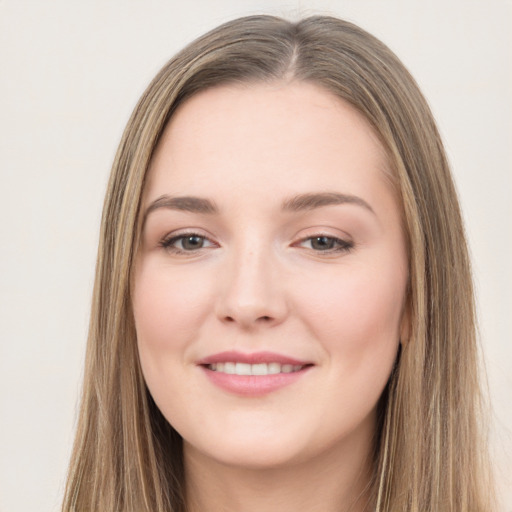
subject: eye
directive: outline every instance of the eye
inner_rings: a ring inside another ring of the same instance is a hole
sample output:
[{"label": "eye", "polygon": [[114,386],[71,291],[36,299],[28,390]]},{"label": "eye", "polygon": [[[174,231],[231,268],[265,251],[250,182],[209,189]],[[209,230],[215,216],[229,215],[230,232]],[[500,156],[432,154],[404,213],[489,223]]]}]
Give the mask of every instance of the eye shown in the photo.
[{"label": "eye", "polygon": [[318,252],[334,253],[343,251],[347,252],[353,248],[353,243],[334,237],[323,235],[311,237],[301,240],[298,245],[312,250]]},{"label": "eye", "polygon": [[172,236],[163,240],[160,244],[161,246],[170,252],[178,253],[189,253],[209,247],[213,247],[215,244],[206,237],[195,233],[183,233],[183,234]]}]

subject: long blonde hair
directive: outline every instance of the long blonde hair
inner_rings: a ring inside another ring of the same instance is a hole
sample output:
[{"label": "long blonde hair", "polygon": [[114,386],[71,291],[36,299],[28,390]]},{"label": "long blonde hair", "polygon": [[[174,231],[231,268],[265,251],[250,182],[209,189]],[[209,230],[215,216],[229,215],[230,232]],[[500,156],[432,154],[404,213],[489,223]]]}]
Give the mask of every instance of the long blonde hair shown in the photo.
[{"label": "long blonde hair", "polygon": [[480,400],[473,291],[468,254],[457,196],[434,119],[418,87],[396,56],[381,42],[353,24],[329,17],[311,17],[295,23],[268,16],[252,16],[226,23],[187,46],[162,69],[144,93],[128,123],[115,158],[104,207],[86,359],[86,367],[81,408],[63,510],[175,512],[186,510],[181,438],[165,420],[148,394],[139,364],[130,295],[132,270],[140,232],[140,207],[147,169],[162,131],[178,105],[197,92],[220,84],[288,80],[316,83],[351,104],[371,123],[385,148],[394,172],[393,181],[402,206],[409,253],[409,283],[407,305],[410,321],[410,336],[402,342],[401,353],[381,401],[370,504],[378,512],[418,511],[491,511],[491,481],[479,423]]}]

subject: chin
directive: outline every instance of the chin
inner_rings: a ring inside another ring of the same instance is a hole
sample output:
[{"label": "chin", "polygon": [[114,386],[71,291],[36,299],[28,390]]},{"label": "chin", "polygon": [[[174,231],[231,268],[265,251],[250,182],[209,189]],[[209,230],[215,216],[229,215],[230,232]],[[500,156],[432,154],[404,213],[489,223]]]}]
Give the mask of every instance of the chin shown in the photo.
[{"label": "chin", "polygon": [[204,435],[199,439],[184,440],[184,447],[185,457],[193,457],[197,456],[215,461],[220,464],[230,466],[255,470],[277,468],[295,464],[306,457],[305,453],[308,448],[306,436],[297,436],[295,432],[285,431],[274,429],[259,430],[240,429],[230,430],[234,435],[226,435],[226,431],[217,435],[210,435],[207,440]]},{"label": "chin", "polygon": [[[256,471],[261,470],[279,469],[299,463],[301,458],[297,452],[296,446],[294,450],[278,449],[272,446],[262,446],[258,446],[241,448],[224,446],[223,449],[204,451],[201,454],[201,458],[207,458],[221,465]],[[185,443],[185,452],[186,456],[193,456],[190,452],[198,449]]]}]

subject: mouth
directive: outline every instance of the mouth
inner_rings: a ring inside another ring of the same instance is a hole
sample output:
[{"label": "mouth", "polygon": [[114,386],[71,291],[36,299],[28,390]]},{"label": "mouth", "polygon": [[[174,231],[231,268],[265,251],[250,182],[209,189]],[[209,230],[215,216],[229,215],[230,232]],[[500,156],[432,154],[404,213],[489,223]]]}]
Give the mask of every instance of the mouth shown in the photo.
[{"label": "mouth", "polygon": [[211,383],[225,391],[238,395],[249,396],[262,396],[293,384],[302,378],[314,364],[308,361],[304,361],[270,352],[261,352],[248,354],[234,351],[229,351],[212,355],[201,360],[197,364],[205,373]]},{"label": "mouth", "polygon": [[295,365],[289,364],[283,364],[276,362],[251,364],[247,363],[235,362],[227,361],[229,362],[219,362],[206,365],[206,369],[213,371],[231,375],[248,376],[262,376],[293,373],[300,371],[306,367],[311,365],[308,364],[304,365],[299,364]]}]

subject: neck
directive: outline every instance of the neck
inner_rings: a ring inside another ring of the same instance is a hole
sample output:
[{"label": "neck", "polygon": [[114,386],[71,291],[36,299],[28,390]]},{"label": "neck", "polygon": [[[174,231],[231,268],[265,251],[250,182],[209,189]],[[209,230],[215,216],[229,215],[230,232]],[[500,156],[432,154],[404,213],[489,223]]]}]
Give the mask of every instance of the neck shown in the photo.
[{"label": "neck", "polygon": [[187,512],[257,512],[340,512],[364,512],[367,508],[369,500],[368,490],[371,476],[371,466],[369,452],[361,458],[361,450],[356,450],[358,459],[354,461],[354,452],[341,454],[335,449],[306,462],[286,465],[276,468],[251,468],[227,465],[207,458],[189,446],[185,445],[185,460],[187,507]]}]

